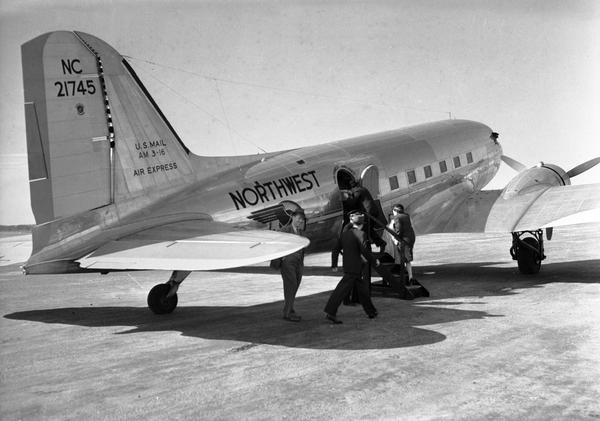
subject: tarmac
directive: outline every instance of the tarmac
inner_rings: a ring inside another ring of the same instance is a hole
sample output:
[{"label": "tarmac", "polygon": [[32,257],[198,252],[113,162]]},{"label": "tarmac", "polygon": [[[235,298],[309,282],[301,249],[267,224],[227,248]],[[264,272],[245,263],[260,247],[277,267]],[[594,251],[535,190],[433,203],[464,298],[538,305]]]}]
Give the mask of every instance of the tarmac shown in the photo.
[{"label": "tarmac", "polygon": [[296,324],[282,319],[282,282],[279,274],[262,265],[228,271],[194,273],[180,286],[178,307],[171,315],[155,316],[146,307],[146,295],[153,285],[167,281],[168,272],[120,272],[107,274],[23,275],[13,259],[27,249],[28,236],[1,235],[0,300],[0,420],[74,419],[214,420],[267,419],[500,420],[600,420],[600,225],[581,225],[555,229],[553,239],[545,242],[547,257],[538,276],[521,276],[509,255],[510,235],[433,235],[418,237],[415,252],[415,273],[432,297],[406,301],[374,292],[373,299],[380,317],[370,321],[360,307],[342,306],[338,314],[345,324],[333,326],[324,319],[323,307],[342,274],[329,270],[329,254],[310,255],[295,307],[303,320]]}]

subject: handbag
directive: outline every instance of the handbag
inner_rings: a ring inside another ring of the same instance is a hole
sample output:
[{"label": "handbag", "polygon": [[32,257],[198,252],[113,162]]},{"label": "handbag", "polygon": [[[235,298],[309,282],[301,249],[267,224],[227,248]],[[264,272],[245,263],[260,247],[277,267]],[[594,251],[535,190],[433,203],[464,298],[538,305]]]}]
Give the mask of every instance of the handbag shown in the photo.
[{"label": "handbag", "polygon": [[270,261],[270,267],[275,270],[280,270],[282,262],[282,260],[281,258],[277,258]]}]

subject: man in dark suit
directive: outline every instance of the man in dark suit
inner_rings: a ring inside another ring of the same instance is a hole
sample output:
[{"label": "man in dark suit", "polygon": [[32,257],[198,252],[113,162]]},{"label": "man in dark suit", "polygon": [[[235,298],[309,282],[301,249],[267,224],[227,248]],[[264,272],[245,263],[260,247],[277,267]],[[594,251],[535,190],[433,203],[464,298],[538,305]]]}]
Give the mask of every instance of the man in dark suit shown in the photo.
[{"label": "man in dark suit", "polygon": [[364,266],[369,263],[378,266],[379,262],[372,254],[370,250],[370,245],[366,234],[362,229],[364,222],[364,215],[358,211],[350,212],[350,220],[352,227],[342,233],[340,240],[343,257],[343,263],[344,275],[332,293],[325,307],[326,318],[336,324],[342,323],[336,316],[339,307],[343,300],[351,290],[354,285],[357,285],[358,293],[360,302],[369,318],[376,318],[377,312],[371,300],[369,290],[368,279],[364,279],[362,275]]},{"label": "man in dark suit", "polygon": [[[333,271],[337,272],[339,256],[342,252],[341,236],[347,231],[353,229],[353,224],[349,221],[342,229],[342,231],[332,251],[331,256],[332,262],[331,267]],[[353,306],[360,302],[358,295],[358,287],[356,283],[351,290],[347,297],[344,298],[343,303],[345,305]],[[369,265],[363,265],[363,271],[362,275],[363,279],[370,288],[371,272]],[[385,248],[385,244],[386,244],[376,232],[372,232],[372,237],[368,239],[370,244],[372,240],[376,245],[378,241],[383,243]],[[366,233],[366,226],[363,224],[362,230]],[[369,251],[370,247],[368,247]]]}]

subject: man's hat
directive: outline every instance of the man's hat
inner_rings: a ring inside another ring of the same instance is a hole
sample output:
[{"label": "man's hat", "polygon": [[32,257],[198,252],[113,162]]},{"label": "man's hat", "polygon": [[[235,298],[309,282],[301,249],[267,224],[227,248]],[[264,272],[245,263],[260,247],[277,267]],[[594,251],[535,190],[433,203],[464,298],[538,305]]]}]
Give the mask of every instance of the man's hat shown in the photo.
[{"label": "man's hat", "polygon": [[350,217],[355,216],[364,216],[363,212],[359,210],[352,210],[354,211],[350,211],[349,214]]}]

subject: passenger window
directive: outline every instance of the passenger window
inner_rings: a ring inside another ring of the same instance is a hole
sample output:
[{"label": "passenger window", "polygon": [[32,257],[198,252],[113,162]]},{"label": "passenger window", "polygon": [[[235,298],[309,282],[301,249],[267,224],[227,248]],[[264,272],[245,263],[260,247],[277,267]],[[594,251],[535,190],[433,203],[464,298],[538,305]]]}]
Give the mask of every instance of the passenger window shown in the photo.
[{"label": "passenger window", "polygon": [[409,170],[411,171],[407,171],[407,176],[409,184],[417,183],[416,182],[416,174],[414,170]]},{"label": "passenger window", "polygon": [[439,162],[439,165],[441,173],[445,173],[447,170],[447,165],[445,160]]},{"label": "passenger window", "polygon": [[454,166],[455,168],[459,168],[461,165],[460,158],[461,157],[457,156],[453,158]]},{"label": "passenger window", "polygon": [[472,163],[473,161],[472,153],[470,152],[469,151],[466,155],[468,164],[469,163]]},{"label": "passenger window", "polygon": [[426,178],[428,178],[432,177],[432,169],[430,165],[428,165],[424,167],[424,173]]},{"label": "passenger window", "polygon": [[399,188],[399,185],[397,176],[393,176],[389,178],[389,181],[391,190],[394,190]]}]

